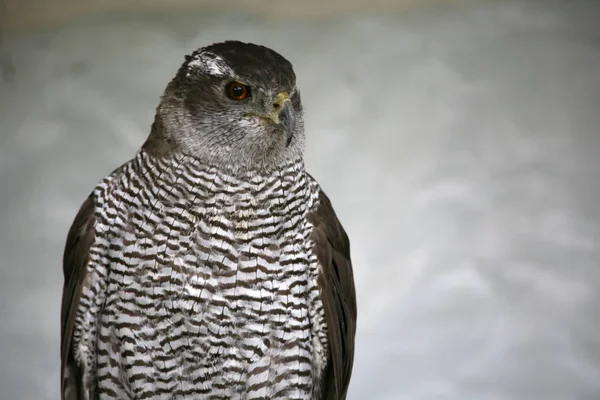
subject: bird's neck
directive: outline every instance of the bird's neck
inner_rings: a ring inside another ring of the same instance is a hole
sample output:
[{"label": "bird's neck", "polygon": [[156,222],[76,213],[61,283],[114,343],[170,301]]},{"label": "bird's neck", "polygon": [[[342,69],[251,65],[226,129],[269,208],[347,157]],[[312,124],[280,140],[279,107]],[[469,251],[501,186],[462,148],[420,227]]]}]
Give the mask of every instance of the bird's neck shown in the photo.
[{"label": "bird's neck", "polygon": [[178,153],[172,153],[162,158],[141,149],[132,161],[132,166],[138,174],[145,176],[151,186],[157,200],[167,203],[185,206],[208,204],[225,207],[234,206],[255,208],[260,207],[269,209],[295,207],[310,208],[313,201],[315,188],[305,171],[303,159],[292,161],[273,171],[229,169],[213,165],[208,165],[193,157]]}]

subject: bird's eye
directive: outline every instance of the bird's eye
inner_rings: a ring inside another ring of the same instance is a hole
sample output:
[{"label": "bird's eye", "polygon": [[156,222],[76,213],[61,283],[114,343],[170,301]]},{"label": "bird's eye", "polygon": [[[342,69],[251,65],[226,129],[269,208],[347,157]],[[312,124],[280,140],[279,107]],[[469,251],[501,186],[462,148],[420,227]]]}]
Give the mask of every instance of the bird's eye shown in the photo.
[{"label": "bird's eye", "polygon": [[226,91],[228,96],[232,99],[239,101],[247,98],[250,94],[250,88],[247,86],[238,82],[230,82],[226,87]]}]

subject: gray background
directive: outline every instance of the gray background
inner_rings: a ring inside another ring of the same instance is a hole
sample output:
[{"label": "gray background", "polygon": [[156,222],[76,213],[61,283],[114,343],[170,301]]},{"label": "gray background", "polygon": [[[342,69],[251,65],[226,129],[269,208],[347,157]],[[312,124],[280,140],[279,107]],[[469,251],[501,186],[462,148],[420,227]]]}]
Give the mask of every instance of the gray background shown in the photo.
[{"label": "gray background", "polygon": [[359,305],[357,351],[349,399],[559,400],[600,398],[600,26],[600,1],[493,1],[400,8],[396,11],[361,9],[336,15],[262,18],[258,12],[194,9],[87,16],[35,27],[13,20],[0,46],[0,400],[58,399],[59,377],[59,307],[62,284],[61,260],[65,234],[79,206],[97,181],[133,155],[148,134],[159,95],[188,52],[215,41],[236,38],[268,45],[293,61],[306,108],[307,166],[329,194],[351,238]]}]

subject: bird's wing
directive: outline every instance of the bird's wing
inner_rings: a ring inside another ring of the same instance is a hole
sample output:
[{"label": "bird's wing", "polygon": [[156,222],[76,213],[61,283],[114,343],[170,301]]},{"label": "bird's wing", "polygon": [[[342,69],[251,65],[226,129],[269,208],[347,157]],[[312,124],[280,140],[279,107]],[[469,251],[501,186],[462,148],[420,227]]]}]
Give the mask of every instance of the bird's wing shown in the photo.
[{"label": "bird's wing", "polygon": [[329,351],[329,360],[324,372],[322,391],[322,399],[345,399],[351,376],[354,356],[354,347],[357,315],[356,298],[352,265],[350,257],[350,245],[348,237],[336,215],[329,199],[324,193],[320,191],[318,208],[309,216],[313,226],[312,238],[315,243],[315,250],[321,269],[318,282],[324,307],[328,331]]},{"label": "bird's wing", "polygon": [[94,227],[95,223],[94,216],[94,200],[91,195],[82,205],[68,233],[63,259],[63,266],[64,282],[61,312],[61,400],[85,400],[83,397],[82,378],[75,361],[71,348],[71,343],[77,309],[87,273],[87,265],[89,261],[89,251],[94,239]]}]

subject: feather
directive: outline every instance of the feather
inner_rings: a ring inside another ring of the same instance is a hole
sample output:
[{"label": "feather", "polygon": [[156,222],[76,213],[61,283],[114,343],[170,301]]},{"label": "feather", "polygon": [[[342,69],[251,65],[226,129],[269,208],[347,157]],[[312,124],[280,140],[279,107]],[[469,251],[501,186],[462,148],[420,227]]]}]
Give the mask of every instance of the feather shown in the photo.
[{"label": "feather", "polygon": [[80,297],[86,280],[87,270],[87,265],[89,261],[89,250],[94,238],[94,202],[91,195],[83,204],[75,218],[67,237],[63,260],[64,285],[63,290],[61,313],[61,400],[83,400],[82,374],[77,365],[71,348],[75,319]]},{"label": "feather", "polygon": [[345,399],[351,376],[353,363],[357,313],[356,297],[350,252],[350,245],[348,237],[336,215],[329,199],[321,190],[319,196],[319,205],[309,218],[314,227],[311,238],[315,244],[314,248],[321,268],[318,282],[325,311],[328,332],[329,352],[329,359],[323,375],[322,390],[322,399],[340,400]]}]

